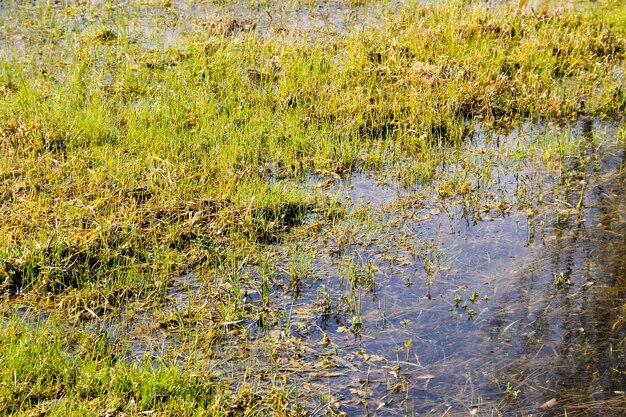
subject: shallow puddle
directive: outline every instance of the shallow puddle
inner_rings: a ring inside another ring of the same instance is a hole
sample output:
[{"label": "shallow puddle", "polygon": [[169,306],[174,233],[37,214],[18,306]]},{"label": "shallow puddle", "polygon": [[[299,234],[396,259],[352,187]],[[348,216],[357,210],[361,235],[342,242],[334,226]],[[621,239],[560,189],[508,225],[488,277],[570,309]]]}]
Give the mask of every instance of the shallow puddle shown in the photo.
[{"label": "shallow puddle", "polygon": [[[207,365],[219,380],[251,385],[261,392],[272,387],[297,387],[302,404],[314,415],[510,415],[624,415],[626,400],[623,392],[626,372],[626,200],[626,148],[616,138],[618,125],[584,120],[572,126],[526,126],[508,135],[477,134],[459,153],[442,148],[450,156],[440,166],[434,182],[407,188],[397,186],[401,172],[374,175],[363,173],[337,179],[322,191],[317,187],[324,177],[311,177],[311,191],[334,197],[345,210],[337,219],[312,212],[305,225],[294,229],[263,265],[240,264],[236,281],[225,276],[186,275],[171,282],[163,306],[139,312],[132,308],[107,321],[105,332],[127,343],[131,359],[148,356],[158,361],[174,352],[181,366]],[[219,315],[205,313],[213,304],[207,301],[222,284],[241,286],[241,305],[248,319],[220,322],[226,336],[217,343],[204,333]],[[562,155],[555,158],[548,142],[562,141]],[[462,182],[455,180],[462,165],[466,174]],[[521,149],[534,149],[533,154],[521,154]],[[186,357],[191,344],[194,357]]]},{"label": "shallow puddle", "polygon": [[[478,137],[466,150],[483,176],[469,175],[470,188],[462,195],[442,197],[447,178],[455,176],[454,164],[442,164],[441,182],[411,190],[394,188],[392,180],[360,173],[336,182],[328,193],[339,193],[352,213],[334,224],[312,215],[307,226],[295,231],[283,247],[267,308],[275,312],[273,321],[246,323],[249,345],[236,338],[227,348],[232,360],[217,367],[260,377],[259,385],[285,378],[320,400],[319,413],[346,412],[350,415],[429,415],[493,415],[498,411],[508,415],[622,415],[626,402],[623,392],[626,368],[624,306],[626,284],[625,149],[615,143],[616,128],[589,120],[572,127],[571,139],[578,144],[581,153],[564,158],[558,168],[515,154],[515,143],[539,148],[547,129],[532,126],[502,137]],[[261,312],[260,272],[250,267],[251,285],[246,297],[253,310]]]},{"label": "shallow puddle", "polygon": [[[260,35],[285,33],[290,37],[308,37],[313,39],[318,36],[345,34],[360,27],[381,24],[387,14],[403,5],[403,1],[369,2],[331,1],[307,2],[273,2],[230,1],[222,2],[188,0],[137,2],[112,2],[96,0],[89,2],[36,2],[26,5],[18,3],[0,4],[0,22],[5,30],[0,31],[0,59],[14,60],[33,59],[24,55],[29,48],[40,47],[48,54],[56,48],[55,57],[59,58],[60,45],[78,41],[81,36],[91,36],[95,42],[110,41],[123,37],[129,42],[160,50],[185,47],[194,37],[195,32],[200,31],[229,36],[252,31]],[[108,34],[106,39],[99,39],[101,33]],[[49,42],[56,44],[55,48],[50,48]]]},{"label": "shallow puddle", "polygon": [[[88,2],[55,2],[35,1],[25,5],[14,2],[0,3],[0,24],[6,29],[0,33],[0,59],[14,60],[33,59],[24,55],[28,49],[41,47],[44,54],[51,54],[57,59],[71,59],[60,56],[62,48],[57,47],[77,41],[83,35],[91,36],[93,41],[102,41],[97,38],[103,33],[154,49],[163,50],[181,48],[194,38],[194,32],[199,30],[227,36],[253,31],[260,35],[285,33],[290,39],[297,37],[312,39],[320,36],[344,35],[364,27],[380,25],[392,14],[410,2],[403,0],[375,2],[342,0],[318,1],[208,1],[188,0],[132,2],[114,2],[94,0]],[[520,1],[520,7],[527,12],[573,7],[582,1],[555,2],[551,0]],[[493,0],[486,3],[494,5],[510,2],[506,0]],[[424,0],[422,4],[440,4],[446,1]],[[49,42],[56,44],[56,48],[50,48]]]}]

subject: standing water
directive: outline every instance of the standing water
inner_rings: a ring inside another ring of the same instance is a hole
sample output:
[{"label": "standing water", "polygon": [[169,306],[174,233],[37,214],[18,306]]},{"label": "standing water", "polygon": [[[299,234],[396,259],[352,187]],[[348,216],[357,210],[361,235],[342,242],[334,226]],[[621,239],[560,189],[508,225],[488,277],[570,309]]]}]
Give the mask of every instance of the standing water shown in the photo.
[{"label": "standing water", "polygon": [[[250,346],[241,347],[240,340],[228,347],[228,372],[256,369],[261,382],[279,374],[299,383],[302,391],[318,393],[320,412],[345,412],[349,415],[532,415],[622,415],[625,409],[626,273],[625,149],[613,125],[585,120],[569,128],[528,126],[508,135],[479,135],[458,154],[450,150],[449,163],[440,165],[437,183],[410,188],[394,186],[394,176],[354,175],[339,181],[329,193],[343,195],[340,202],[349,212],[341,222],[313,216],[279,248],[287,258],[273,278],[272,306],[278,319],[268,324],[248,323]],[[575,150],[554,159],[546,140],[561,135]],[[263,275],[252,267],[251,305],[262,310],[258,289]],[[462,165],[471,172],[461,183],[453,178]],[[517,153],[522,146],[535,149],[541,159]]]},{"label": "standing water", "polygon": [[[193,342],[194,353],[219,381],[236,388],[294,387],[295,396],[312,415],[388,416],[403,415],[470,415],[621,416],[626,412],[626,181],[623,121],[583,119],[572,125],[526,125],[505,135],[478,130],[466,143],[451,148],[439,143],[442,162],[427,176],[419,166],[427,161],[395,160],[392,169],[346,175],[318,173],[299,183],[325,208],[309,212],[305,222],[263,249],[264,260],[249,265],[247,256],[231,270],[217,268],[173,278],[160,288],[159,301],[143,300],[146,305],[87,309],[87,324],[128,348],[128,362],[147,356],[154,358],[154,368],[164,365],[159,359],[176,353],[175,365],[201,368],[185,350]],[[0,37],[0,58],[19,62],[40,59],[26,56],[34,31],[43,37],[79,33],[88,27],[94,40],[115,45],[115,40],[168,50],[200,28],[225,36],[252,30],[308,36],[320,33],[335,35],[383,21],[400,3],[322,2],[257,3],[245,9],[238,2],[164,1],[157,7],[108,2],[102,14],[80,8],[60,16],[70,22],[53,29],[37,25],[51,8],[0,8],[0,18],[7,30]],[[242,318],[223,320],[216,308],[220,303],[241,306]],[[146,52],[144,67],[151,70],[175,65],[152,60]],[[32,25],[19,25],[21,14],[29,16]],[[226,335],[205,335],[214,326]],[[30,310],[18,310],[19,317],[28,320]],[[621,67],[616,66],[614,77],[624,79]],[[115,91],[113,80],[103,79],[109,90]],[[48,315],[36,315],[36,321],[48,321]],[[65,79],[61,68],[53,74]],[[71,47],[65,60],[72,63]],[[521,2],[532,9],[536,2]]]}]

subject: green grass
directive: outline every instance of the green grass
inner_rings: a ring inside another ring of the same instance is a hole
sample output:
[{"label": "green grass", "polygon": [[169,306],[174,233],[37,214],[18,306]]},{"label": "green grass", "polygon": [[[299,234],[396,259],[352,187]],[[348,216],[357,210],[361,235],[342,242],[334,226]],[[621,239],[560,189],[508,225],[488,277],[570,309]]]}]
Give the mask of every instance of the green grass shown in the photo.
[{"label": "green grass", "polygon": [[[98,315],[103,305],[121,307],[131,300],[162,300],[170,277],[201,269],[229,284],[217,316],[224,322],[239,320],[244,313],[237,309],[242,266],[264,261],[266,245],[280,240],[289,228],[300,223],[310,211],[322,212],[330,219],[344,215],[340,206],[299,185],[311,174],[340,175],[359,170],[401,170],[407,181],[429,182],[442,159],[441,147],[461,147],[479,122],[488,129],[509,129],[526,120],[568,120],[582,116],[620,116],[626,109],[626,91],[616,69],[623,71],[626,48],[626,8],[615,0],[573,11],[524,13],[509,5],[493,8],[457,3],[443,7],[411,6],[382,16],[380,27],[355,28],[344,35],[299,36],[279,31],[235,31],[193,20],[180,22],[165,2],[146,2],[124,9],[107,2],[92,6],[70,1],[55,6],[51,1],[28,5],[10,1],[0,12],[3,57],[0,64],[0,279],[4,293],[20,291],[65,314],[86,306]],[[241,390],[230,399],[226,387],[210,378],[210,373],[143,361],[129,365],[123,358],[123,347],[114,347],[83,330],[69,337],[60,320],[32,326],[12,317],[0,329],[0,414],[25,414],[50,400],[51,416],[74,412],[89,415],[109,408],[130,413],[155,409],[165,415],[214,415],[235,409],[231,401],[241,401],[246,416],[264,408]],[[309,255],[295,247],[293,281],[307,278]],[[439,183],[439,194],[463,194],[462,174],[449,184]],[[175,46],[162,47],[158,32],[169,25],[177,29]],[[366,279],[367,265],[346,265],[348,272]],[[158,29],[150,37],[142,35],[152,25]],[[214,340],[224,336],[216,325]]]},{"label": "green grass", "polygon": [[120,15],[120,11],[99,10],[107,17],[81,31],[67,29],[65,21],[82,7],[68,4],[60,8],[12,6],[22,24],[12,29],[30,36],[24,51],[1,64],[0,85],[3,91],[0,118],[3,154],[1,165],[5,206],[1,248],[5,272],[19,276],[24,287],[56,292],[110,279],[127,283],[142,272],[164,275],[198,266],[220,239],[230,240],[233,233],[252,243],[272,240],[283,225],[307,210],[307,197],[295,191],[294,182],[269,178],[296,178],[318,169],[339,172],[386,167],[405,157],[429,162],[437,159],[433,150],[439,143],[462,143],[477,118],[489,125],[501,126],[527,119],[576,117],[581,111],[598,116],[622,113],[626,105],[622,82],[613,76],[613,67],[622,65],[625,47],[625,8],[615,4],[576,13],[525,15],[510,9],[452,6],[445,8],[410,7],[386,18],[382,30],[363,29],[347,35],[310,41],[269,34],[244,33],[231,37],[198,30],[181,33],[178,49],[154,50],[114,26],[117,18],[131,21],[140,15]]},{"label": "green grass", "polygon": [[[129,361],[124,357],[125,349],[107,336],[106,332],[96,333],[77,328],[67,329],[53,316],[42,323],[25,323],[23,319],[14,316],[7,319],[0,330],[0,365],[5,371],[0,376],[0,415],[46,415],[55,416],[72,415],[138,415],[148,413],[152,415],[245,415],[288,415],[298,415],[297,402],[289,398],[289,391],[273,391],[264,399],[255,398],[250,386],[242,382],[236,391],[224,385],[213,376],[210,368],[190,362],[186,367],[176,366],[173,358],[144,359]],[[294,403],[287,407],[286,402]]]}]

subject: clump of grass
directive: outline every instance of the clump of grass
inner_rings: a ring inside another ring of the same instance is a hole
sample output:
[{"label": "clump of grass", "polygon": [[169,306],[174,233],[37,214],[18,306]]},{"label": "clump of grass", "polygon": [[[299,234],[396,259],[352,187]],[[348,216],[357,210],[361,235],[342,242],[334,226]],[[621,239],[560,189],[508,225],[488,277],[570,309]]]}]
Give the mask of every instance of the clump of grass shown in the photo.
[{"label": "clump of grass", "polygon": [[0,358],[0,413],[14,415],[38,413],[48,415],[60,415],[79,412],[88,414],[99,413],[155,413],[163,415],[237,415],[244,413],[271,413],[275,415],[302,415],[292,390],[275,388],[264,399],[257,396],[253,387],[246,384],[230,387],[219,383],[209,368],[190,364],[190,370],[168,365],[170,358],[160,358],[157,362],[149,358],[130,363],[124,359],[127,352],[123,344],[105,332],[92,333],[74,329],[70,334],[53,316],[44,323],[29,323],[13,316],[6,319],[0,331],[0,345],[4,354]]}]

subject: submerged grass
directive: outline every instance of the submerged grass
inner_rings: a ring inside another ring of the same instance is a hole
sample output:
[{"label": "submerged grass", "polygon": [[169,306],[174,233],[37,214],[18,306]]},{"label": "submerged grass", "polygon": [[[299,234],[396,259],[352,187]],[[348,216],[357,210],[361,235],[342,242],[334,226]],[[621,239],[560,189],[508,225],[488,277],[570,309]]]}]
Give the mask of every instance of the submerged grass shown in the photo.
[{"label": "submerged grass", "polygon": [[[440,7],[408,4],[392,12],[381,12],[377,27],[353,27],[344,35],[304,35],[283,30],[256,32],[238,21],[215,23],[177,17],[172,2],[143,2],[128,8],[68,1],[24,5],[14,1],[0,7],[2,58],[0,65],[0,283],[5,294],[24,294],[48,310],[99,316],[132,300],[164,300],[171,277],[201,269],[216,288],[212,342],[225,336],[224,323],[237,324],[241,319],[246,265],[267,262],[266,245],[280,240],[288,229],[302,222],[310,211],[321,212],[331,221],[346,214],[338,202],[301,189],[301,181],[311,174],[334,178],[356,170],[401,168],[407,182],[428,182],[443,159],[441,149],[462,145],[477,125],[506,130],[523,121],[621,115],[626,108],[623,73],[626,50],[626,8],[615,0],[575,10],[524,12],[510,5],[489,8],[463,1]],[[0,413],[27,413],[39,405],[51,405],[53,415],[79,409],[87,415],[110,408],[120,412],[154,411],[164,414],[212,414],[297,413],[277,391],[260,401],[246,386],[230,397],[207,369],[189,370],[147,360],[131,365],[119,358],[123,351],[88,332],[64,328],[63,319],[32,326],[8,314],[1,331]],[[295,246],[289,284],[295,288],[309,275],[310,254]],[[175,27],[177,40],[169,47],[142,34],[149,24]],[[368,280],[370,264],[358,265],[347,259],[345,269],[361,286],[375,285]],[[441,198],[468,193],[462,176],[438,185]],[[560,150],[546,145],[546,160]]]}]

